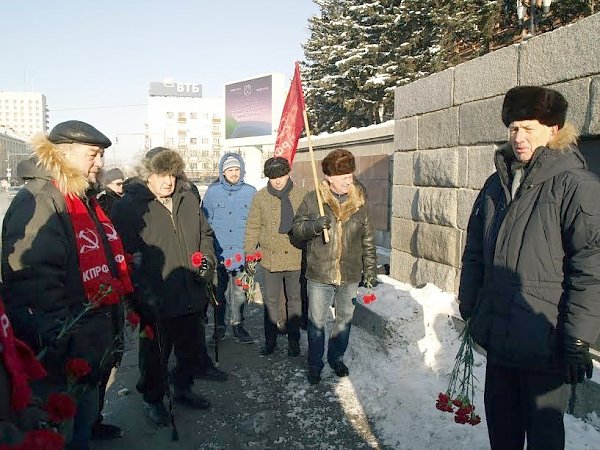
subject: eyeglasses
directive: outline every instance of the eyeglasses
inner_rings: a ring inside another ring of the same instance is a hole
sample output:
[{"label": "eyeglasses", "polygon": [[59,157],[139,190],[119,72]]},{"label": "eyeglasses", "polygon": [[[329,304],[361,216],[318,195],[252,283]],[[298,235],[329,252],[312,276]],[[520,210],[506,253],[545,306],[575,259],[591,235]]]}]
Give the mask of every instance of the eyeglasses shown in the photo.
[{"label": "eyeglasses", "polygon": [[117,182],[113,183],[115,186],[121,186],[125,183],[123,182]]}]

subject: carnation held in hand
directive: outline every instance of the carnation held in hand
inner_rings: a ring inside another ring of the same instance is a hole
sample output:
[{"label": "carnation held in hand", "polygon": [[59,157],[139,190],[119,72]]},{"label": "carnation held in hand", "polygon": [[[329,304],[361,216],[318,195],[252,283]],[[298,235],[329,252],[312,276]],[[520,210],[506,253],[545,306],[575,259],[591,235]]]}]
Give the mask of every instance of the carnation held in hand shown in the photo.
[{"label": "carnation held in hand", "polygon": [[[436,409],[444,412],[455,413],[454,419],[457,424],[469,424],[473,426],[481,423],[481,418],[474,413],[475,408],[473,404],[474,397],[473,352],[473,340],[469,331],[469,321],[467,321],[464,328],[459,337],[461,340],[461,345],[455,359],[455,364],[450,376],[450,380],[446,393],[439,393],[436,403]],[[457,408],[456,412],[453,407]]]}]

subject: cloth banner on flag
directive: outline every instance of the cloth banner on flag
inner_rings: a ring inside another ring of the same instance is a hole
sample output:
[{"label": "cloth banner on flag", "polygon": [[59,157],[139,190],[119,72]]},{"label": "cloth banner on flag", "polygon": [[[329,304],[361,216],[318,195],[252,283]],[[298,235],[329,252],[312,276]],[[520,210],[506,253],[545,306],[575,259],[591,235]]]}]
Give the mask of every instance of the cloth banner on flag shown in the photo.
[{"label": "cloth banner on flag", "polygon": [[303,113],[305,106],[300,74],[299,63],[296,61],[294,75],[292,81],[283,109],[275,144],[274,156],[280,156],[286,158],[289,162],[291,167],[296,152],[299,138],[301,133],[304,128]]}]

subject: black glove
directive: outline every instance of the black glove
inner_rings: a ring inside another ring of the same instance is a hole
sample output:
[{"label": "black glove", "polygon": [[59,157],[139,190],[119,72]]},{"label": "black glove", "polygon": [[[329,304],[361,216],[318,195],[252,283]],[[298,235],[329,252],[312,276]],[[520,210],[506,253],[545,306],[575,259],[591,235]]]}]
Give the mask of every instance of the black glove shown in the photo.
[{"label": "black glove", "polygon": [[324,229],[329,229],[331,226],[331,219],[327,216],[319,216],[318,218],[314,220],[313,225],[313,232],[318,235],[322,233]]},{"label": "black glove", "polygon": [[592,377],[593,367],[592,359],[589,352],[589,344],[568,335],[565,335],[563,344],[565,369],[565,382],[568,384],[575,384],[583,382],[585,377],[589,379]]},{"label": "black glove", "polygon": [[212,281],[213,271],[213,267],[211,261],[205,256],[203,256],[202,262],[199,268],[199,276],[203,278],[208,281]]},{"label": "black glove", "polygon": [[374,288],[379,284],[379,282],[376,276],[366,276],[363,283],[364,286],[369,289]]}]

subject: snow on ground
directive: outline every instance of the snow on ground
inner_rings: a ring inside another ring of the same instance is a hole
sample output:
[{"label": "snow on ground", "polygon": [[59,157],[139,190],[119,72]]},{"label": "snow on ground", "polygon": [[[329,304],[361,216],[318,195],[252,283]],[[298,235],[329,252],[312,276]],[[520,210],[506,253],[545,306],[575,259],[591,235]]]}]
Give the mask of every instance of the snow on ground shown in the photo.
[{"label": "snow on ground", "polygon": [[[356,421],[359,433],[369,442],[369,436],[376,432],[382,444],[396,449],[456,448],[489,449],[483,402],[483,387],[485,376],[485,358],[476,353],[474,373],[477,380],[474,404],[483,421],[477,426],[455,424],[453,415],[436,410],[435,403],[439,392],[445,392],[458,347],[458,334],[452,324],[451,315],[458,315],[458,306],[452,294],[443,292],[430,283],[420,290],[381,275],[384,282],[374,289],[378,299],[366,307],[390,318],[389,335],[385,343],[358,327],[353,327],[350,344],[345,359],[352,374],[336,384],[334,390],[350,418],[364,416]],[[569,415],[565,415],[566,450],[600,450],[600,418],[595,414],[590,414],[585,421]],[[366,291],[361,288],[358,298]],[[600,372],[600,366],[596,365],[596,373]],[[377,429],[369,430],[369,424]]]}]

